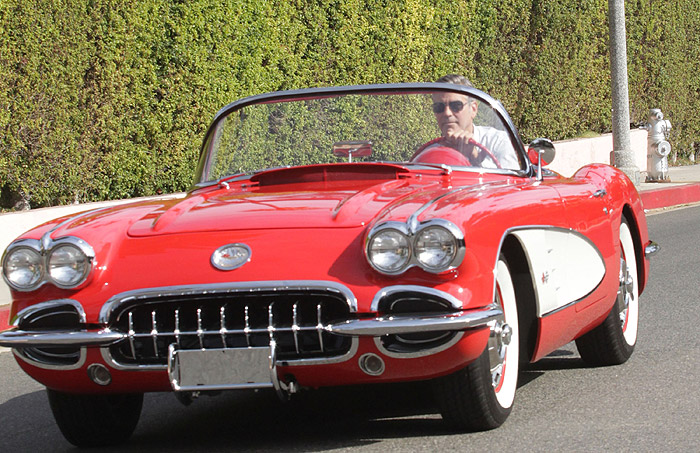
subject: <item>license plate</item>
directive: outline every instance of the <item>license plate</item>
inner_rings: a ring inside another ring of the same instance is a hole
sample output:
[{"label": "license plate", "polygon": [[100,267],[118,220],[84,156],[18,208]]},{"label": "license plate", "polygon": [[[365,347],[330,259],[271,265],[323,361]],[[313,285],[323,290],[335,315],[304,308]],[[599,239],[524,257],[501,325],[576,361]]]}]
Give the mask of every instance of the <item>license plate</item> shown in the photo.
[{"label": "license plate", "polygon": [[171,346],[169,353],[168,370],[172,388],[177,391],[193,391],[256,388],[272,387],[270,359],[270,347],[261,347],[237,349],[216,349],[178,350]]}]

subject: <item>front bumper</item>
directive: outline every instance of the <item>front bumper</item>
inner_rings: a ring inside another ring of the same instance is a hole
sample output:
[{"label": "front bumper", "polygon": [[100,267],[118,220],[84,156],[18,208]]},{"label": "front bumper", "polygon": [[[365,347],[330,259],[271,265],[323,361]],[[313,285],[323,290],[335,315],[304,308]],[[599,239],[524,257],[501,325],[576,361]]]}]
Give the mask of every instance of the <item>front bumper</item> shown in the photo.
[{"label": "front bumper", "polygon": [[[502,311],[493,305],[482,309],[469,310],[456,313],[429,315],[405,315],[383,316],[370,319],[351,320],[319,326],[318,330],[345,336],[361,336],[378,337],[386,335],[461,331],[483,327],[502,316]],[[109,346],[132,339],[133,333],[114,331],[107,328],[94,331],[81,330],[57,331],[53,330],[39,331],[26,331],[15,329],[0,333],[0,346],[19,349],[26,348],[58,346],[85,347],[89,346],[98,347]],[[275,326],[270,326],[269,331],[272,336],[275,332]],[[229,332],[223,331],[224,336]]]},{"label": "front bumper", "polygon": [[[76,300],[59,299],[32,305],[17,313],[15,329],[0,333],[0,346],[12,348],[20,366],[36,380],[52,388],[81,393],[87,390],[114,392],[187,390],[187,381],[176,376],[178,372],[202,368],[208,374],[225,374],[258,356],[269,355],[270,379],[253,385],[283,387],[283,380],[307,387],[429,379],[455,371],[479,356],[485,347],[490,324],[504,315],[495,305],[463,310],[463,302],[445,291],[429,287],[400,285],[382,288],[372,299],[369,312],[359,313],[356,297],[350,289],[338,283],[325,281],[258,281],[252,282],[149,288],[117,294],[104,303],[95,324],[90,324],[81,304]],[[89,380],[89,368],[106,367],[114,378],[107,388]],[[381,375],[362,369],[368,357],[382,358],[386,366]],[[250,384],[234,384],[222,378],[216,385],[207,384],[207,389],[249,388]],[[202,365],[197,367],[186,365],[192,360]],[[219,358],[229,364],[222,367]]]}]

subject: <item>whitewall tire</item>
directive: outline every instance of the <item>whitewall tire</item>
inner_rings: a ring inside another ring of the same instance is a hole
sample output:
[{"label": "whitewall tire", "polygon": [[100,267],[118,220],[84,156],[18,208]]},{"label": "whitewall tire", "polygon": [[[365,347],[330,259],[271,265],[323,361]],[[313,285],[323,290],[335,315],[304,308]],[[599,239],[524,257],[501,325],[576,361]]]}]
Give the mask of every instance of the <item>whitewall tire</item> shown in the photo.
[{"label": "whitewall tire", "polygon": [[576,340],[576,345],[583,360],[590,365],[616,365],[626,362],[632,354],[637,340],[639,315],[639,300],[638,271],[633,239],[627,220],[623,218],[619,230],[620,254],[619,285],[616,298],[611,311],[602,324]]},{"label": "whitewall tire", "polygon": [[518,380],[520,347],[519,338],[518,312],[512,278],[505,257],[500,256],[495,270],[496,278],[495,304],[502,308],[504,316],[490,324],[490,334],[487,346],[481,356],[465,368],[434,382],[436,399],[444,420],[453,427],[461,430],[476,431],[492,429],[498,427],[506,420],[512,409]]}]

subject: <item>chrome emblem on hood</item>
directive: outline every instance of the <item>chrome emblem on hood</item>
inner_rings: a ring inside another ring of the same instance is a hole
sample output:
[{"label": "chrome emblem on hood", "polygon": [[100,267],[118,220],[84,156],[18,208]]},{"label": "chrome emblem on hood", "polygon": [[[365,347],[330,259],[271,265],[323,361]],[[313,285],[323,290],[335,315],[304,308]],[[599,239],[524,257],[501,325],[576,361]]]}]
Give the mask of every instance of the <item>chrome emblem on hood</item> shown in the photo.
[{"label": "chrome emblem on hood", "polygon": [[211,255],[211,264],[218,269],[226,271],[235,269],[250,261],[251,257],[251,249],[245,244],[236,243],[234,244],[228,244],[220,247]]}]

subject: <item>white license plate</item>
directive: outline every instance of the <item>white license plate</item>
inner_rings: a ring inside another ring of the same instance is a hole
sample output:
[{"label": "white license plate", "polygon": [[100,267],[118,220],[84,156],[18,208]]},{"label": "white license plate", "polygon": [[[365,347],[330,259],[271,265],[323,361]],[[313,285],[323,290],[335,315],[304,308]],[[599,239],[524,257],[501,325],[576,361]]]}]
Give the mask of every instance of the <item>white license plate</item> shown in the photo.
[{"label": "white license plate", "polygon": [[271,379],[270,347],[263,347],[236,349],[178,350],[171,346],[169,353],[168,366],[169,377],[173,389],[177,391],[192,391],[255,388],[273,387]]}]

